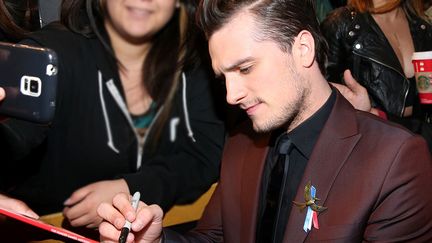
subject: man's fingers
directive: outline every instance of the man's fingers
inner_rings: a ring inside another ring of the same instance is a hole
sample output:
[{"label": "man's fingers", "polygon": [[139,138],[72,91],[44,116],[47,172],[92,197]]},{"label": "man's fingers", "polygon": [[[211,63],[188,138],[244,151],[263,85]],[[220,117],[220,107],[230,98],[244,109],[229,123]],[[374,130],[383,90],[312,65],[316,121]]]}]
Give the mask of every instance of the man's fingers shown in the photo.
[{"label": "man's fingers", "polygon": [[117,194],[113,199],[113,206],[119,210],[124,216],[124,217],[130,221],[136,220],[135,219],[135,210],[132,206],[130,200],[131,199],[130,195],[128,195],[124,193],[119,193],[121,194]]},{"label": "man's fingers", "polygon": [[123,227],[125,223],[125,219],[123,215],[115,208],[110,205],[109,203],[105,202],[101,203],[97,209],[97,212],[100,217],[104,220],[110,223],[116,227],[119,231]]},{"label": "man's fingers", "polygon": [[136,220],[132,223],[132,229],[135,231],[139,231],[149,224],[158,224],[162,225],[159,227],[162,227],[163,212],[161,208],[157,205],[153,204],[153,205],[148,206],[143,203],[141,204],[140,202],[141,205],[139,210],[138,211]]},{"label": "man's fingers", "polygon": [[107,222],[103,222],[99,225],[100,241],[103,242],[118,242],[118,240],[120,236],[120,231],[117,229],[111,224]]}]

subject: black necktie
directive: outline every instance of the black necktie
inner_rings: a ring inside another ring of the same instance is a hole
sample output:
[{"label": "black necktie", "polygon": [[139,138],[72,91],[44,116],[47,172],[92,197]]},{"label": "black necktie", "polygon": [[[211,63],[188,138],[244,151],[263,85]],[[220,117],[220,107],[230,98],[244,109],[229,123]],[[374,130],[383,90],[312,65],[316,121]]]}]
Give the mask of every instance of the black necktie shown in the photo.
[{"label": "black necktie", "polygon": [[274,243],[279,242],[282,240],[284,229],[279,229],[278,225],[280,225],[279,218],[282,205],[282,197],[286,184],[289,165],[289,154],[293,146],[291,141],[285,134],[279,139],[274,152],[279,154],[276,162],[271,171],[269,181],[266,192],[264,211],[261,222],[259,223],[258,236],[257,242]]}]

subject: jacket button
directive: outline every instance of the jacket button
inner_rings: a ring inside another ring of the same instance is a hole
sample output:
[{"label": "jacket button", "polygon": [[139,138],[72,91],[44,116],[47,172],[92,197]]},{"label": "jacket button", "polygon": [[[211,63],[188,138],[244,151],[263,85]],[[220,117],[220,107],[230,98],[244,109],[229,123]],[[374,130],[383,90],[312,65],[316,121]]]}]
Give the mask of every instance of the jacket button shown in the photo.
[{"label": "jacket button", "polygon": [[358,30],[359,28],[360,30],[360,25],[358,24],[356,24],[354,28]]},{"label": "jacket button", "polygon": [[349,33],[348,33],[350,37],[352,37],[356,34],[355,33],[354,31],[349,31]]},{"label": "jacket button", "polygon": [[419,27],[424,30],[426,29],[426,26],[423,24]]},{"label": "jacket button", "polygon": [[362,47],[362,45],[360,44],[356,44],[355,47],[357,49],[361,49]]}]

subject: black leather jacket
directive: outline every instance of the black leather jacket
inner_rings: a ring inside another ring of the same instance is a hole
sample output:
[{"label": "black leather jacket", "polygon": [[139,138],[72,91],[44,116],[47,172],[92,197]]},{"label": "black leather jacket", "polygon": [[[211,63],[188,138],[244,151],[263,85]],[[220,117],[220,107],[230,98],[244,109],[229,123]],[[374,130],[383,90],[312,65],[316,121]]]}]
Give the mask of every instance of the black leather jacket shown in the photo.
[{"label": "black leather jacket", "polygon": [[[410,82],[405,76],[401,65],[395,53],[380,28],[369,13],[360,13],[349,7],[341,7],[332,12],[322,23],[321,28],[329,44],[329,57],[327,67],[328,80],[334,82],[342,82],[344,69],[349,69],[352,71],[354,78],[367,88],[373,107],[376,107],[392,115],[398,116],[402,116],[410,88]],[[432,50],[432,26],[417,16],[405,11],[408,17],[410,30],[413,40],[415,51],[428,51]],[[415,85],[411,84],[412,92],[415,92]]]}]

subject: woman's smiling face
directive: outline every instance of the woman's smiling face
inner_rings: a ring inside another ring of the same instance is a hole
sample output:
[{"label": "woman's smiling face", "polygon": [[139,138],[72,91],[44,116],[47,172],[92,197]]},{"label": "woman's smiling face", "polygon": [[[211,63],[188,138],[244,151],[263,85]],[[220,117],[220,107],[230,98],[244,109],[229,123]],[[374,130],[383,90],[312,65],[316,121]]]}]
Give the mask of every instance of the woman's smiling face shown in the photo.
[{"label": "woman's smiling face", "polygon": [[164,27],[170,20],[174,14],[175,10],[179,7],[179,0],[105,0],[106,7],[108,14],[108,16],[105,22],[106,26],[116,32],[120,36],[126,39],[138,40],[145,39],[150,39]]}]

